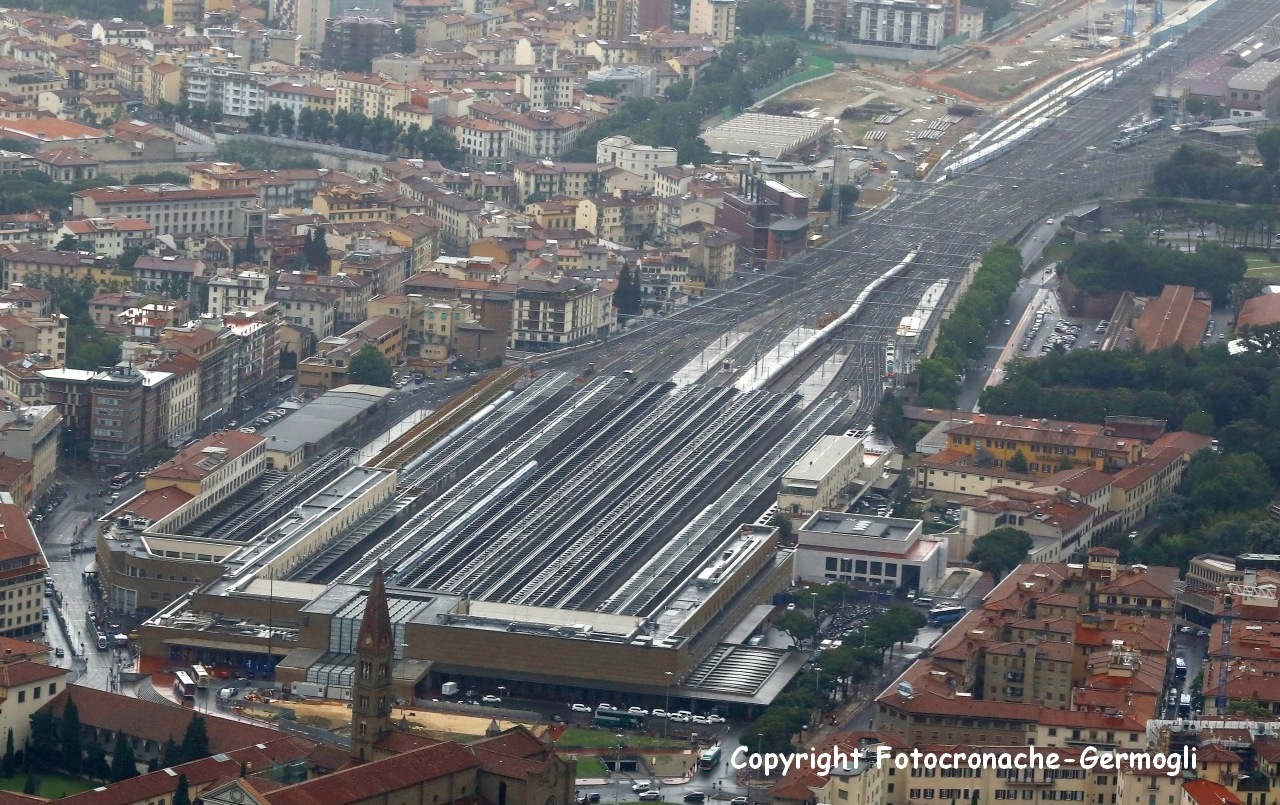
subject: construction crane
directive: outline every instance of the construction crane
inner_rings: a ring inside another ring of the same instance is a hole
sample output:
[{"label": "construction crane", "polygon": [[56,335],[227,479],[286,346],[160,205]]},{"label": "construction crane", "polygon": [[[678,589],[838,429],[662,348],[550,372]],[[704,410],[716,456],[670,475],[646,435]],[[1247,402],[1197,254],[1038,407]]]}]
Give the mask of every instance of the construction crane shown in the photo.
[{"label": "construction crane", "polygon": [[1124,14],[1122,34],[1123,41],[1131,41],[1134,33],[1136,22],[1136,0],[1125,0],[1124,7]]},{"label": "construction crane", "polygon": [[1240,605],[1277,607],[1277,587],[1273,584],[1247,584],[1231,583],[1221,587],[1188,586],[1186,592],[1221,600],[1223,608],[1221,623],[1222,627],[1215,708],[1219,714],[1225,713],[1229,704],[1228,690],[1229,674],[1232,658],[1230,650],[1233,623]]}]

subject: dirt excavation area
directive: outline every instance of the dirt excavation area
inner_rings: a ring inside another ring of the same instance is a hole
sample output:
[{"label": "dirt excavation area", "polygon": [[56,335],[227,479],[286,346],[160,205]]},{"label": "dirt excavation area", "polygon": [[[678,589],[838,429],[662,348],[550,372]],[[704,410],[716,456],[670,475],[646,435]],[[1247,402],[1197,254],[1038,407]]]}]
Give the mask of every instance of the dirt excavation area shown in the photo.
[{"label": "dirt excavation area", "polygon": [[[399,725],[406,725],[414,731],[444,740],[473,738],[483,736],[492,722],[493,718],[411,708],[397,708],[393,712],[393,720]],[[349,731],[351,721],[350,702],[292,701],[276,703],[293,711],[299,723],[341,733]],[[506,729],[517,723],[499,719],[498,723],[499,729]],[[546,725],[523,724],[537,733],[541,731]]]}]

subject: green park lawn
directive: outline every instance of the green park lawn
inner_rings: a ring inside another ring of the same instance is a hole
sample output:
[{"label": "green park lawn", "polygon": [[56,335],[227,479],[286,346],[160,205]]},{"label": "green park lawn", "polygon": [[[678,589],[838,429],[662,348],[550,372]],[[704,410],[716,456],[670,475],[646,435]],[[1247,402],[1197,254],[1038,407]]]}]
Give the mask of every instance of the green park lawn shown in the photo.
[{"label": "green park lawn", "polygon": [[[610,730],[594,730],[579,728],[568,728],[556,742],[560,749],[578,748],[589,749],[614,749],[617,743],[614,732]],[[641,735],[625,734],[622,742],[630,748],[652,749],[671,748],[687,748],[689,742],[672,739],[664,739]]]},{"label": "green park lawn", "polygon": [[[99,785],[83,779],[55,773],[38,774],[39,783],[38,796],[50,799],[58,799],[86,791]],[[0,789],[16,792],[22,792],[26,784],[27,776],[24,772],[8,777],[0,777]]]},{"label": "green park lawn", "polygon": [[1246,277],[1251,278],[1270,280],[1280,280],[1280,266],[1265,255],[1247,255],[1246,259],[1247,265]]},{"label": "green park lawn", "polygon": [[607,776],[606,768],[598,756],[582,754],[578,756],[576,777],[586,779],[596,779],[603,778]]}]

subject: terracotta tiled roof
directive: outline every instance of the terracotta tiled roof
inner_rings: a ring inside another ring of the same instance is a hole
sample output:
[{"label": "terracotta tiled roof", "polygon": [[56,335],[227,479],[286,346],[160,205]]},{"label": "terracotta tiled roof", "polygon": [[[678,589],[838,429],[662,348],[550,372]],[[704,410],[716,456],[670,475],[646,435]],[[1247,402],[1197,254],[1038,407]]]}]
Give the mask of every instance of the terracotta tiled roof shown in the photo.
[{"label": "terracotta tiled roof", "polygon": [[[160,704],[85,687],[74,686],[59,693],[49,706],[55,716],[60,717],[68,697],[73,692],[81,724],[112,733],[122,731],[127,735],[161,744],[171,738],[180,742],[194,714],[191,710],[174,705]],[[256,744],[273,742],[284,736],[280,731],[210,715],[206,720],[210,752],[215,754],[228,752]]]},{"label": "terracotta tiled roof", "polygon": [[346,805],[385,796],[401,789],[479,767],[482,762],[464,747],[453,743],[443,743],[348,769],[342,772],[289,786],[267,794],[266,799],[273,805]]},{"label": "terracotta tiled roof", "polygon": [[[228,463],[233,461],[264,441],[263,437],[239,431],[225,431],[212,434],[186,449],[173,459],[163,464],[152,473],[150,478],[180,480],[201,480]],[[207,448],[222,448],[226,450],[225,460],[215,463],[211,462],[209,455],[204,452]]]},{"label": "terracotta tiled roof", "polygon": [[0,562],[7,562],[26,557],[36,557],[35,564],[24,566],[23,571],[28,573],[45,566],[37,540],[31,524],[20,506],[9,504],[0,504]]}]

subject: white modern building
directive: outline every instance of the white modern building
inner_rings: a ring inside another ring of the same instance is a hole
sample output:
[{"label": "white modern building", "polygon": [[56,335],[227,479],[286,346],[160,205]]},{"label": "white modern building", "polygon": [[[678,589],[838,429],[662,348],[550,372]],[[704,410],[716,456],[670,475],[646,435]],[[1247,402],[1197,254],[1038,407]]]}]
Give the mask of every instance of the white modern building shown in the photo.
[{"label": "white modern building", "polygon": [[631,138],[624,135],[616,135],[600,140],[597,145],[597,163],[606,163],[615,165],[642,178],[646,190],[653,190],[657,169],[667,167],[677,166],[677,149],[669,147],[658,147],[643,145],[633,142]]},{"label": "white modern building", "polygon": [[945,538],[925,537],[922,521],[823,510],[815,513],[799,530],[794,572],[796,584],[815,583],[832,580],[875,587],[892,587],[925,592],[934,590],[946,575],[948,548]]},{"label": "white modern building", "polygon": [[778,506],[785,515],[810,515],[819,510],[835,507],[842,492],[854,482],[863,464],[864,451],[862,438],[851,435],[825,435],[781,477],[778,495]]}]

